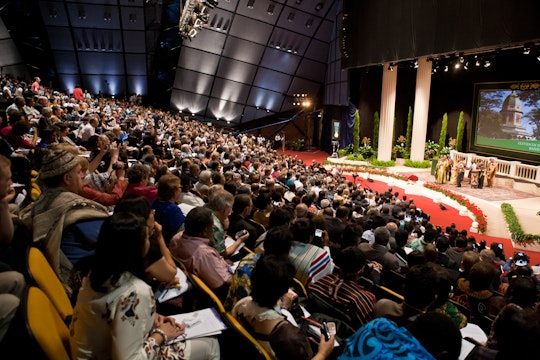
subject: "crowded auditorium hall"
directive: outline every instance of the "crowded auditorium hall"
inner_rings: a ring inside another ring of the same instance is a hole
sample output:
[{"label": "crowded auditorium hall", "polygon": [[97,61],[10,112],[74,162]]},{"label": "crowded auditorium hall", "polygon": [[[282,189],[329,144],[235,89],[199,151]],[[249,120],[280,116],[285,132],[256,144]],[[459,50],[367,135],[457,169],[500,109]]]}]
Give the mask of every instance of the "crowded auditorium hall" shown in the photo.
[{"label": "crowded auditorium hall", "polygon": [[390,0],[223,0],[35,1],[12,1],[0,7],[0,84],[0,357],[8,359],[190,359],[195,360],[382,359],[473,360],[540,359],[540,178],[540,27],[535,17],[540,11],[538,1],[462,0],[400,3]]}]

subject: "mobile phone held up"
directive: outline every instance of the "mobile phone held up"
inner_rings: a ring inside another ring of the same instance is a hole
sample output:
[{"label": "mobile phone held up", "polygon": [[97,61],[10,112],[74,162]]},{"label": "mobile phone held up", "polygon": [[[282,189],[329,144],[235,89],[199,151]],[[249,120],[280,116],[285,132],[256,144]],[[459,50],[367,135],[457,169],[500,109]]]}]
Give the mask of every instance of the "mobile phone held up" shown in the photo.
[{"label": "mobile phone held up", "polygon": [[321,229],[316,229],[314,235],[316,237],[322,238],[323,232]]},{"label": "mobile phone held up", "polygon": [[331,335],[335,335],[336,333],[336,326],[334,322],[323,322],[321,331],[324,336],[326,341],[328,341],[329,340]]}]

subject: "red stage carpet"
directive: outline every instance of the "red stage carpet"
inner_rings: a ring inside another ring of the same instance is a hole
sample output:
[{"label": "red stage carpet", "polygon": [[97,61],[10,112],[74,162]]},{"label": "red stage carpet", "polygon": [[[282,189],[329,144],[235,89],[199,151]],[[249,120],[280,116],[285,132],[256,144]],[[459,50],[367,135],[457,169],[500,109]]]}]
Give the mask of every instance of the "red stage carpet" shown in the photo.
[{"label": "red stage carpet", "polygon": [[[458,210],[445,204],[446,210],[441,210],[438,204],[434,203],[432,199],[422,196],[416,195],[412,195],[407,199],[413,199],[416,206],[430,215],[432,224],[441,226],[443,229],[450,224],[454,223],[459,230],[465,229],[469,232],[473,220],[466,216],[461,216]],[[485,240],[488,246],[494,242],[503,244],[504,252],[507,258],[513,256],[514,248],[510,239],[487,236],[476,233],[471,233],[476,239],[478,243],[482,240]],[[309,165],[314,158],[318,162],[322,163],[330,155],[322,151],[310,152],[298,152],[286,150],[286,154],[299,157]],[[386,183],[375,180],[371,182],[357,178],[356,181],[361,183],[363,186],[378,192],[385,192],[389,187]],[[531,251],[524,251],[530,256],[531,264],[540,264],[540,253]],[[404,193],[403,189],[392,185],[393,192],[399,192],[401,198]],[[347,176],[348,180],[353,181],[352,176]]]}]

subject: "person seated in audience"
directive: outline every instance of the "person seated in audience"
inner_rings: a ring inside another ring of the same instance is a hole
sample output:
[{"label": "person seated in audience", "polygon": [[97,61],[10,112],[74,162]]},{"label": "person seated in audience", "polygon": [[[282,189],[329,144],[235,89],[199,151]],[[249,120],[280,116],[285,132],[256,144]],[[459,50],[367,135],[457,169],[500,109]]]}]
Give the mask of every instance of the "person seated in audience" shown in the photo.
[{"label": "person seated in audience", "polygon": [[358,245],[359,249],[363,252],[368,260],[376,262],[382,265],[383,272],[392,270],[396,271],[400,270],[399,262],[396,256],[389,251],[388,244],[390,237],[390,233],[385,226],[380,226],[375,229],[374,234],[374,244],[362,243]]},{"label": "person seated in audience", "polygon": [[434,262],[445,268],[453,270],[458,270],[458,264],[446,254],[450,244],[450,240],[444,236],[440,236],[436,238],[437,258]]},{"label": "person seated in audience", "polygon": [[376,318],[360,328],[349,338],[339,358],[341,360],[366,359],[419,359],[458,360],[461,348],[461,334],[451,321],[442,315],[435,313],[427,313],[419,316],[416,320],[416,324],[410,324],[411,331],[391,320],[386,318]]},{"label": "person seated in audience", "polygon": [[[283,225],[290,227],[292,222],[293,216],[292,212],[284,208],[279,207],[273,210],[269,218],[270,224],[269,228],[271,228]],[[264,242],[267,232],[267,231],[260,235],[258,239],[256,240],[255,251],[264,251]]]},{"label": "person seated in audience", "polygon": [[253,205],[252,199],[250,194],[238,194],[234,196],[234,201],[231,214],[229,216],[229,227],[227,231],[228,235],[235,239],[239,231],[245,230],[249,232],[249,236],[245,243],[249,249],[254,249],[254,246],[257,239],[261,234],[255,225],[248,219],[252,209]]},{"label": "person seated in audience", "polygon": [[[33,125],[27,120],[25,115],[19,114],[14,114],[9,117],[8,122],[8,126],[4,127],[0,130],[0,135],[9,143],[13,150],[22,149],[35,149],[38,139],[37,128]],[[25,134],[29,133],[32,128],[33,130],[33,136],[31,141],[26,140],[24,136]]]},{"label": "person seated in audience", "polygon": [[150,248],[146,257],[146,262],[147,266],[146,271],[147,275],[145,279],[150,284],[156,289],[160,285],[164,284],[168,287],[172,287],[177,286],[179,280],[177,276],[177,267],[165,242],[163,236],[162,226],[155,220],[155,216],[150,205],[144,196],[133,194],[123,197],[117,204],[114,209],[114,213],[126,212],[134,214],[141,217],[146,220],[147,227],[150,231]]},{"label": "person seated in audience", "polygon": [[39,173],[39,177],[46,189],[37,200],[22,210],[20,216],[24,224],[32,233],[34,243],[41,245],[48,260],[54,270],[61,280],[68,294],[71,295],[70,277],[72,276],[73,268],[79,261],[94,254],[95,244],[100,227],[103,221],[109,214],[107,208],[100,204],[78,195],[83,185],[80,159],[71,151],[61,149],[46,152]]},{"label": "person seated in audience", "polygon": [[[15,317],[21,301],[26,284],[24,276],[19,272],[13,270],[11,265],[0,261],[0,351],[11,344],[3,342],[12,321]],[[10,162],[8,158],[0,155],[0,248],[3,250],[11,245],[14,238],[14,230],[13,221],[9,209],[9,204],[13,199],[15,195],[15,191],[12,186]]]},{"label": "person seated in audience", "polygon": [[220,187],[214,193],[211,189],[208,195],[209,200],[207,206],[211,211],[214,222],[212,233],[210,235],[210,245],[216,248],[219,254],[225,258],[228,258],[236,252],[242,243],[246,241],[250,236],[249,232],[240,236],[234,240],[233,244],[227,247],[225,242],[226,232],[229,227],[229,215],[231,215],[234,202],[234,196],[229,192]]},{"label": "person seated in audience", "polygon": [[467,278],[462,278],[458,279],[454,292],[453,300],[466,307],[471,311],[471,318],[478,316],[487,315],[487,311],[489,307],[489,303],[494,294],[490,289],[492,284],[493,278],[496,274],[495,270],[491,264],[485,261],[480,261],[473,265]]},{"label": "person seated in audience", "polygon": [[166,174],[160,177],[157,185],[158,198],[152,202],[151,206],[155,213],[155,219],[162,227],[163,237],[166,245],[168,246],[172,237],[181,230],[185,222],[185,217],[182,211],[177,205],[182,189],[181,190],[180,180],[177,176],[170,174]]},{"label": "person seated in audience", "polygon": [[[233,276],[227,297],[223,305],[227,311],[231,311],[236,303],[236,302],[245,297],[250,295],[251,291],[251,274],[257,262],[264,254],[259,253],[250,253],[242,259],[237,267]],[[265,246],[264,256],[273,255],[287,259],[292,245],[293,237],[292,233],[286,225],[273,227],[267,232],[265,240],[266,248]]]},{"label": "person seated in audience", "polygon": [[494,321],[492,326],[492,330],[488,338],[487,347],[481,346],[476,346],[467,357],[468,360],[501,360],[522,359],[531,360],[540,358],[540,348],[537,343],[540,333],[540,316],[537,311],[530,309],[524,309],[517,305],[513,304],[509,304],[503,308]]},{"label": "person seated in audience", "polygon": [[272,201],[270,193],[265,192],[261,192],[257,198],[254,204],[256,208],[255,212],[253,214],[253,220],[267,228],[269,227],[269,217],[273,209]]},{"label": "person seated in audience", "polygon": [[82,196],[86,198],[97,202],[105,206],[114,206],[123,195],[128,185],[128,183],[125,178],[125,174],[124,163],[120,162],[115,162],[114,169],[112,172],[107,172],[108,181],[107,185],[103,184],[104,192],[93,188],[89,183],[85,182],[88,175],[88,170],[89,164],[86,158],[80,157],[82,176],[84,177],[82,189],[79,193]]},{"label": "person seated in audience", "polygon": [[288,292],[293,280],[294,269],[289,262],[272,254],[261,258],[253,270],[251,278],[252,291],[250,296],[244,298],[237,302],[232,311],[233,314],[261,344],[266,350],[276,358],[283,359],[325,359],[332,353],[334,346],[334,334],[327,340],[321,335],[317,354],[313,355],[313,351],[309,341],[305,334],[301,329],[289,322],[279,310],[280,301]]},{"label": "person seated in audience", "polygon": [[[313,293],[332,307],[347,315],[350,319],[340,319],[348,322],[350,326],[356,329],[363,325],[372,319],[374,305],[376,301],[375,295],[370,292],[359,285],[358,281],[363,274],[366,263],[365,257],[361,250],[356,247],[348,247],[342,251],[336,259],[339,270],[320,279],[312,283],[308,287],[308,299],[313,299]],[[314,311],[319,308],[311,306],[309,310]],[[335,316],[332,313],[327,315]]]},{"label": "person seated in audience", "polygon": [[217,360],[221,357],[217,338],[207,337],[179,341],[168,345],[168,340],[178,337],[185,333],[186,325],[177,322],[172,318],[165,317],[155,312],[155,303],[153,293],[149,285],[144,282],[146,267],[145,260],[149,247],[149,232],[144,219],[131,213],[122,212],[111,216],[103,225],[98,240],[95,259],[90,274],[84,278],[74,310],[74,315],[70,327],[70,344],[72,358],[116,358],[120,359],[153,358],[213,359]]},{"label": "person seated in audience", "polygon": [[446,252],[447,256],[455,262],[458,268],[460,267],[461,261],[462,261],[464,252],[467,250],[467,241],[466,237],[462,236],[457,236],[455,240],[455,246],[451,247],[450,246]]},{"label": "person seated in audience", "polygon": [[220,299],[225,300],[232,277],[232,271],[229,266],[215,248],[210,245],[210,237],[213,231],[214,221],[211,210],[204,207],[198,207],[191,210],[186,217],[185,228],[183,233],[178,233],[171,239],[170,250],[186,267],[187,271],[200,277],[204,283],[212,289]]},{"label": "person seated in audience", "polygon": [[529,270],[523,267],[518,273],[510,279],[510,283],[503,296],[495,296],[490,300],[488,312],[488,316],[495,318],[505,305],[512,303],[524,308],[534,309],[537,303],[540,293],[532,276],[532,271],[519,274],[520,271],[528,271]]},{"label": "person seated in audience", "polygon": [[435,230],[431,228],[428,228],[423,235],[413,239],[409,244],[409,247],[414,250],[418,250],[422,252],[424,252],[425,248],[429,243],[433,243],[435,240],[437,236],[437,234]]},{"label": "person seated in audience", "polygon": [[447,270],[440,266],[434,264],[433,270],[437,275],[437,298],[429,307],[429,311],[436,311],[449,317],[460,329],[468,325],[467,317],[456,307],[456,305],[448,300],[452,291],[452,286],[454,282],[447,271]]},{"label": "person seated in audience", "polygon": [[320,279],[325,276],[333,272],[334,264],[330,255],[330,251],[328,247],[328,234],[323,231],[323,244],[325,248],[321,248],[312,244],[316,229],[314,224],[310,219],[302,218],[294,222],[291,227],[294,237],[293,244],[289,255],[289,259],[296,269],[295,277],[305,286]]},{"label": "person seated in audience", "polygon": [[431,264],[422,264],[411,267],[405,276],[404,289],[403,293],[404,299],[404,303],[397,303],[392,300],[384,298],[377,301],[374,308],[374,318],[385,317],[395,322],[401,326],[409,324],[419,315],[426,312],[431,305],[435,302],[437,295],[437,291],[438,277]]},{"label": "person seated in audience", "polygon": [[471,269],[473,265],[479,262],[480,260],[479,254],[476,251],[468,250],[464,252],[460,267],[460,274],[459,278],[468,278]]},{"label": "person seated in audience", "polygon": [[156,187],[152,185],[149,185],[149,169],[145,166],[141,164],[135,164],[127,169],[127,175],[129,184],[125,192],[125,195],[135,193],[133,194],[141,195],[145,196],[151,204],[158,196]]},{"label": "person seated in audience", "polygon": [[193,189],[192,182],[192,177],[183,173],[180,177],[182,189],[180,196],[180,202],[194,207],[199,206],[205,206],[205,201],[197,191]]}]

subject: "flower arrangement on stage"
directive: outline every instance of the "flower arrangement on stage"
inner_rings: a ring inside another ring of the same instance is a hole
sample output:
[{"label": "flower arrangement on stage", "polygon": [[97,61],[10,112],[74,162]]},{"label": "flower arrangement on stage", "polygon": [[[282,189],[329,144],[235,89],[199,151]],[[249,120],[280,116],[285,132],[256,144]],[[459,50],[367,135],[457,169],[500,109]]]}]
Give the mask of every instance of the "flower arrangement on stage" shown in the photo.
[{"label": "flower arrangement on stage", "polygon": [[430,160],[434,158],[437,155],[439,147],[439,144],[432,141],[433,140],[428,140],[425,145],[425,148],[424,157],[426,160]]},{"label": "flower arrangement on stage", "polygon": [[524,232],[514,211],[512,205],[507,203],[501,204],[501,209],[505,218],[513,241],[520,243],[535,242],[540,243],[540,235],[528,234]]},{"label": "flower arrangement on stage", "polygon": [[409,177],[404,175],[396,174],[389,172],[385,169],[371,167],[347,165],[342,165],[333,163],[329,163],[334,166],[341,172],[348,172],[355,173],[362,172],[367,173],[371,175],[377,175],[395,178],[401,180],[405,181],[409,180]]},{"label": "flower arrangement on stage", "polygon": [[439,185],[431,183],[425,183],[423,187],[439,192],[452,199],[456,201],[461,205],[466,207],[470,211],[472,212],[478,224],[478,228],[479,232],[484,233],[487,228],[487,220],[481,209],[471,202],[465,197],[457,193],[451,191]]}]

